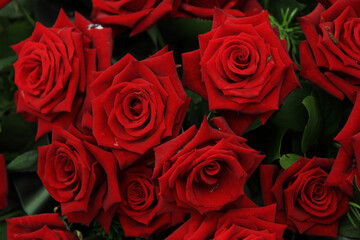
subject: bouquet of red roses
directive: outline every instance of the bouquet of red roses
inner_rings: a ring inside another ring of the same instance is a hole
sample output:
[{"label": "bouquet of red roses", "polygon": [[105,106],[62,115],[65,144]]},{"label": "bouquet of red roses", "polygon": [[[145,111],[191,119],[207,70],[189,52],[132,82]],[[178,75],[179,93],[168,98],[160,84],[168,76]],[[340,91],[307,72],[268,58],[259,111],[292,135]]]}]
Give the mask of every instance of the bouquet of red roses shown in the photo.
[{"label": "bouquet of red roses", "polygon": [[0,90],[0,239],[106,239],[110,240],[121,239],[262,239],[266,240],[297,239],[360,239],[360,191],[359,187],[360,161],[360,68],[360,0],[295,0],[287,1],[227,0],[211,1],[189,0],[120,0],[30,1],[14,0],[0,4]]}]

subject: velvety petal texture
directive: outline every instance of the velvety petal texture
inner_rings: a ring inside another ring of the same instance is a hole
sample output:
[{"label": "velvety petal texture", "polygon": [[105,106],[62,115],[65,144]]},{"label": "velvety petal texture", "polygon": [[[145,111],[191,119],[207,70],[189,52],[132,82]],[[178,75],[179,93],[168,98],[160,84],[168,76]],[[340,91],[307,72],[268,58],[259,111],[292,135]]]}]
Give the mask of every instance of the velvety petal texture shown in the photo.
[{"label": "velvety petal texture", "polygon": [[177,224],[183,222],[185,218],[185,214],[179,213],[168,213],[158,214],[159,206],[158,202],[159,188],[151,178],[152,176],[152,169],[143,165],[135,166],[127,169],[121,174],[120,183],[120,189],[122,201],[119,206],[118,213],[121,224],[126,236],[148,238],[152,234],[157,233]]},{"label": "velvety petal texture", "polygon": [[50,213],[46,214],[43,214],[27,216],[6,219],[7,225],[7,240],[31,240],[35,239],[42,240],[76,240],[78,239],[74,234],[67,230],[63,222],[60,218],[58,214],[54,213]]},{"label": "velvety petal texture", "polygon": [[263,207],[257,207],[242,205],[240,208],[227,211],[223,213],[216,212],[206,215],[192,214],[190,219],[173,232],[166,240],[206,240],[211,239],[218,240],[233,239],[266,240],[279,240],[283,239],[283,235],[286,225],[275,223],[276,205],[274,204]]},{"label": "velvety petal texture", "polygon": [[37,22],[34,31],[31,37],[13,46],[12,47],[18,56],[18,60],[14,63],[15,75],[15,80],[18,90],[15,95],[15,102],[17,106],[17,112],[22,113],[27,120],[38,121],[38,129],[37,138],[45,133],[50,131],[54,125],[60,126],[66,128],[72,123],[83,101],[85,90],[87,83],[87,75],[97,70],[103,70],[109,66],[111,57],[112,47],[112,34],[110,29],[98,28],[94,29],[90,26],[94,25],[76,12],[74,23],[71,22],[62,9],[53,27],[47,28]]},{"label": "velvety petal texture", "polygon": [[225,12],[234,16],[243,16],[243,14],[249,15],[253,15],[259,13],[263,10],[261,5],[259,4],[257,0],[210,0],[206,1],[202,0],[175,0],[174,6],[178,6],[173,14],[173,17],[184,17],[199,18],[212,19],[216,7],[217,8],[222,10]]},{"label": "velvety petal texture", "polygon": [[333,237],[337,237],[337,233],[339,218],[348,211],[348,196],[342,192],[339,187],[325,185],[326,179],[334,163],[334,159],[317,158],[309,159],[302,157],[284,171],[279,171],[275,165],[262,165],[260,169],[261,177],[261,183],[263,194],[264,204],[267,205],[277,202],[277,222],[287,224],[289,229],[297,231],[301,234],[316,235]]},{"label": "velvety petal texture", "polygon": [[300,43],[301,76],[316,84],[334,96],[343,99],[344,96],[348,97],[351,101],[355,102],[355,92],[360,89],[360,43],[358,38],[360,22],[360,2],[356,0],[343,0],[339,1],[320,1],[323,5],[320,4],[309,14],[298,19],[307,40]]},{"label": "velvety petal texture", "polygon": [[160,146],[155,148],[155,161],[154,178],[158,179],[160,189],[159,212],[171,212],[176,211],[205,213],[219,210],[223,208],[228,204],[238,201],[244,194],[243,188],[245,183],[260,163],[264,156],[247,146],[244,139],[234,134],[223,118],[218,118],[213,123],[221,130],[213,129],[204,118],[199,131],[194,126],[189,129],[174,139],[165,143]]},{"label": "velvety petal texture", "polygon": [[235,132],[240,136],[254,120],[259,119],[264,123],[293,89],[299,85],[294,72],[295,65],[289,56],[284,43],[279,38],[276,32],[272,28],[266,11],[253,16],[236,18],[220,10],[216,10],[212,30],[199,36],[199,50],[183,54],[183,82],[186,87],[198,93],[209,102],[209,109],[222,112]]},{"label": "velvety petal texture", "polygon": [[[118,183],[118,165],[116,160],[112,153],[104,150],[60,128],[54,128],[52,142],[50,145],[39,147],[38,174],[44,185],[52,197],[61,204],[61,211],[63,215],[67,215],[69,222],[78,222],[89,225],[92,220],[96,219],[108,230],[112,219],[115,213],[115,207],[121,200]],[[107,218],[101,218],[101,212],[107,213]]]},{"label": "velvety petal texture", "polygon": [[140,0],[92,0],[93,6],[92,18],[94,22],[114,27],[115,33],[120,33],[127,29],[131,29],[130,37],[146,30],[156,23],[162,17],[173,9],[172,0],[152,0],[148,1]]},{"label": "velvety petal texture", "polygon": [[93,133],[98,144],[111,149],[117,158],[121,168],[127,167],[153,147],[158,145],[165,140],[177,136],[182,125],[190,99],[188,98],[178,77],[176,70],[172,52],[168,52],[166,47],[154,55],[142,61],[138,61],[129,54],[124,57],[114,65],[106,70],[96,79],[91,88],[95,98],[92,102],[93,112]]},{"label": "velvety petal texture", "polygon": [[8,193],[8,183],[6,167],[6,163],[4,158],[2,154],[0,154],[0,209],[4,209],[7,207],[8,203],[7,195]]},{"label": "velvety petal texture", "polygon": [[[355,173],[358,177],[360,173],[360,151],[359,153],[360,145],[360,97],[357,93],[354,106],[346,123],[343,128],[335,138],[335,140],[340,143],[340,148],[337,155],[335,160],[334,165],[327,179],[327,184],[334,186],[338,186],[346,193],[350,196],[354,195],[353,194],[353,181]],[[359,185],[359,178],[356,179]]]}]

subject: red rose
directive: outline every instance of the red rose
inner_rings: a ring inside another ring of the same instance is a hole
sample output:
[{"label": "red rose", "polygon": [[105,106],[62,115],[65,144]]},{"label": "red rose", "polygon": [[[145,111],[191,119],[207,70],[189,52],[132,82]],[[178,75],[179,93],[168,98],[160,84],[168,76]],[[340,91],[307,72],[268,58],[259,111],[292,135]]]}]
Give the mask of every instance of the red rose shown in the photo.
[{"label": "red rose", "polygon": [[209,109],[223,111],[229,123],[236,133],[240,135],[257,117],[264,123],[293,89],[299,85],[294,72],[295,65],[290,58],[285,46],[271,26],[267,12],[248,17],[235,18],[220,11],[215,12],[213,27],[211,31],[199,36],[200,49],[195,51],[183,54],[183,65],[184,71],[183,82],[186,87],[196,92],[209,101]]},{"label": "red rose", "polygon": [[179,5],[178,9],[174,12],[174,17],[181,17],[208,18],[212,18],[214,13],[215,8],[221,9],[225,12],[230,14],[234,16],[243,16],[243,12],[247,15],[253,15],[259,13],[263,10],[261,5],[259,4],[257,0],[223,0],[217,1],[211,0],[207,1],[197,0],[180,0],[174,5]]},{"label": "red rose", "polygon": [[165,48],[151,57],[139,62],[129,54],[124,57],[117,63],[102,73],[91,86],[96,98],[93,101],[93,133],[99,145],[112,149],[119,162],[121,168],[124,168],[132,163],[153,147],[160,144],[163,140],[175,137],[179,132],[189,103],[189,99],[186,95],[177,74],[173,57],[172,52],[167,52],[166,48]]},{"label": "red rose", "polygon": [[215,212],[208,215],[193,214],[190,219],[171,234],[166,240],[205,240],[212,239],[216,240],[225,239],[243,239],[256,240],[260,239],[267,240],[281,240],[285,229],[287,225],[275,224],[276,204],[264,207],[248,206],[242,206],[242,208],[230,210],[224,213]]},{"label": "red rose", "polygon": [[67,230],[63,222],[60,218],[58,214],[53,213],[49,214],[44,214],[28,216],[12,218],[13,219],[6,219],[7,225],[7,240],[23,240],[30,239],[28,240],[37,239],[50,240],[54,239],[61,240],[79,240],[74,234]]},{"label": "red rose", "polygon": [[125,170],[122,174],[120,180],[120,189],[122,201],[119,208],[119,216],[121,224],[126,236],[148,238],[152,233],[162,231],[183,221],[185,217],[185,214],[173,213],[166,213],[158,215],[159,206],[158,201],[159,187],[154,185],[153,181],[151,179],[152,173],[152,169],[144,166],[136,166]]},{"label": "red rose", "polygon": [[[277,174],[278,168],[274,165],[262,165],[260,169],[261,171],[261,182],[263,193],[264,204],[267,205],[276,202],[278,211],[277,218],[277,222],[287,224],[290,230],[297,230],[302,234],[337,237],[337,230],[339,218],[348,211],[348,197],[337,187],[327,186],[325,183],[327,176],[333,165],[334,159],[315,158],[309,159],[302,157],[287,169],[279,174]],[[268,181],[274,179],[273,185]]]},{"label": "red rose", "polygon": [[4,7],[9,3],[12,1],[10,0],[2,0],[0,3],[0,9]]},{"label": "red rose", "polygon": [[[57,125],[66,128],[71,124],[83,100],[87,81],[87,75],[97,70],[102,70],[108,67],[110,63],[112,48],[112,35],[110,29],[92,28],[93,24],[78,14],[75,14],[75,20],[74,24],[70,21],[63,11],[61,10],[57,20],[52,28],[46,28],[38,22],[31,37],[12,47],[18,56],[18,60],[14,63],[15,73],[15,82],[18,88],[15,97],[18,112],[22,113],[28,120],[38,121],[38,129],[37,138],[52,129],[53,125]],[[95,66],[98,59],[98,67]]]},{"label": "red rose", "polygon": [[0,154],[0,184],[1,182],[0,191],[0,209],[4,209],[6,208],[8,203],[7,199],[8,189],[8,184],[6,168],[6,163],[4,158],[2,154]]},{"label": "red rose", "polygon": [[[354,175],[356,174],[360,176],[360,113],[360,97],[358,93],[357,95],[353,109],[346,123],[343,128],[335,138],[335,140],[340,143],[341,146],[339,150],[335,160],[334,165],[327,179],[327,184],[334,186],[338,186],[346,193],[350,196],[354,195],[353,194],[353,183]],[[360,182],[359,177],[357,177],[358,186]]]},{"label": "red rose", "polygon": [[211,128],[205,118],[199,130],[193,126],[185,132],[174,139],[169,141],[154,149],[155,153],[155,161],[154,178],[158,178],[160,187],[159,212],[165,212],[181,211],[188,212],[196,211],[202,214],[208,212],[220,210],[226,205],[237,202],[244,194],[243,188],[245,183],[264,157],[244,143],[246,140],[235,135],[231,130],[223,118],[215,118],[214,123],[220,130]]},{"label": "red rose", "polygon": [[356,0],[343,0],[336,1],[327,9],[320,4],[310,13],[306,16],[299,18],[299,22],[307,40],[300,43],[301,76],[318,85],[325,90],[336,97],[343,99],[344,95],[348,97],[351,101],[355,102],[355,91],[359,91],[360,79],[360,48],[357,37],[359,32],[360,2]]},{"label": "red rose", "polygon": [[116,159],[111,152],[104,151],[97,146],[91,144],[60,128],[54,128],[52,142],[50,145],[39,147],[38,174],[44,185],[52,197],[61,204],[62,215],[67,215],[69,222],[79,222],[88,225],[95,218],[108,230],[117,206],[120,201],[120,196],[117,175],[118,168]]},{"label": "red rose", "polygon": [[115,27],[115,32],[121,33],[123,31],[128,28],[132,29],[130,36],[132,36],[142,32],[146,30],[156,23],[157,21],[172,10],[172,0],[152,1],[135,0],[131,1],[121,0],[92,0],[93,6],[93,10],[92,15],[93,21],[101,24],[108,25]]}]

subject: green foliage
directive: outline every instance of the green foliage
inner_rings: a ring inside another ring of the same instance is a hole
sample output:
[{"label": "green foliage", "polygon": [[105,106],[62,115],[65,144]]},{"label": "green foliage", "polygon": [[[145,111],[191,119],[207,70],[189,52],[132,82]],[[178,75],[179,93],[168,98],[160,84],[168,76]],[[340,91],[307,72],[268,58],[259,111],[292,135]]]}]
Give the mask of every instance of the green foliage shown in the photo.
[{"label": "green foliage", "polygon": [[274,16],[270,15],[269,16],[270,21],[272,25],[273,26],[277,27],[278,31],[279,31],[280,39],[285,39],[286,41],[288,50],[292,58],[298,66],[300,65],[298,59],[298,47],[299,43],[303,38],[304,40],[304,35],[298,23],[298,22],[295,21],[295,17],[297,13],[298,9],[297,8],[293,9],[290,13],[290,8],[286,8],[286,10],[285,11],[282,7],[281,10],[281,17],[282,21],[278,21]]},{"label": "green foliage", "polygon": [[305,155],[309,148],[309,147],[317,142],[321,131],[321,114],[319,114],[319,110],[317,105],[316,100],[313,96],[307,96],[302,102],[307,110],[309,118],[304,130],[302,139],[301,148],[302,146],[302,151]]},{"label": "green foliage", "polygon": [[283,169],[287,169],[289,167],[298,160],[301,156],[296,154],[288,153],[290,154],[285,154],[282,156],[281,157],[279,162],[281,166]]},{"label": "green foliage", "polygon": [[185,118],[185,122],[183,125],[185,129],[185,130],[190,127],[194,124],[199,128],[203,120],[204,116],[210,114],[207,102],[199,95],[189,90],[186,90],[187,95],[191,98],[191,101]]},{"label": "green foliage", "polygon": [[38,151],[36,150],[32,150],[20,155],[10,162],[7,166],[7,171],[12,172],[19,172],[36,171],[37,169]]},{"label": "green foliage", "polygon": [[36,173],[31,172],[27,173],[23,173],[14,175],[11,179],[14,185],[23,209],[27,215],[31,215],[36,214],[47,212],[52,212],[52,211],[56,205],[56,203],[51,197],[47,191],[38,177]]}]

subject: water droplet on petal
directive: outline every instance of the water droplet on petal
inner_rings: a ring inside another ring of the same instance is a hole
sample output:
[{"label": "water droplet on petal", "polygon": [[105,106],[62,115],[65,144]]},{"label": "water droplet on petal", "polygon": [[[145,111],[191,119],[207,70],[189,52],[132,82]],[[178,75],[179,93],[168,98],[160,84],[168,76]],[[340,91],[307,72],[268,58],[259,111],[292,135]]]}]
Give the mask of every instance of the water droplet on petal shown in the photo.
[{"label": "water droplet on petal", "polygon": [[93,29],[103,29],[103,26],[99,24],[89,24],[87,27],[88,30]]}]

